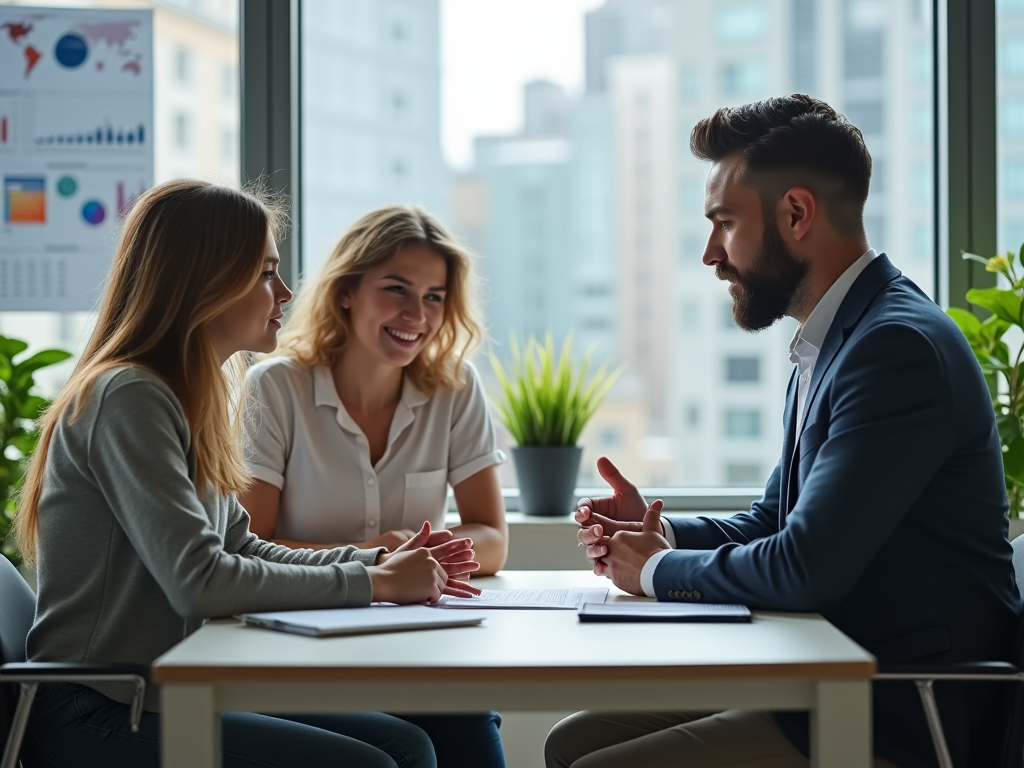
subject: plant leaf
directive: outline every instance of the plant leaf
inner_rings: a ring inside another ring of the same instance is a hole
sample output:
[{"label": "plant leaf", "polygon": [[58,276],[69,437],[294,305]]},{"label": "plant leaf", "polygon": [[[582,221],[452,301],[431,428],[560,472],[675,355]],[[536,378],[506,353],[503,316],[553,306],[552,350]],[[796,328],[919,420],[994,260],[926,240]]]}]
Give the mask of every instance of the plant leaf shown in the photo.
[{"label": "plant leaf", "polygon": [[1024,437],[1019,437],[1009,444],[1003,455],[1004,474],[1007,479],[1017,484],[1024,484]]},{"label": "plant leaf", "polygon": [[974,339],[982,333],[982,325],[980,320],[972,313],[966,310],[959,308],[953,307],[946,310],[946,314],[954,321],[968,340]]},{"label": "plant leaf", "polygon": [[1021,324],[1021,298],[1011,290],[999,288],[987,288],[983,289],[970,289],[966,295],[966,299],[971,303],[989,310],[1000,319],[1013,324]]}]

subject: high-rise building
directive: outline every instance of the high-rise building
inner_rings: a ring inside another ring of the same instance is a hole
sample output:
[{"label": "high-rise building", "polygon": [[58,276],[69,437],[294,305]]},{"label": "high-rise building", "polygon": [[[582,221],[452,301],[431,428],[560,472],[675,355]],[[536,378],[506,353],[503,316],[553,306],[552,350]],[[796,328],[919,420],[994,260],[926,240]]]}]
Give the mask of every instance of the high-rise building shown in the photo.
[{"label": "high-rise building", "polygon": [[761,484],[773,468],[781,441],[781,413],[786,383],[792,369],[786,346],[797,325],[789,319],[755,336],[738,331],[730,317],[731,300],[700,260],[709,225],[703,216],[703,182],[708,169],[688,154],[688,133],[696,121],[717,109],[775,95],[804,91],[827,100],[862,130],[874,161],[871,191],[864,213],[869,244],[888,253],[896,265],[928,292],[934,293],[932,187],[931,21],[925,4],[914,0],[747,0],[703,5],[675,2],[671,51],[677,70],[678,165],[674,172],[680,196],[673,229],[679,249],[675,265],[671,360],[675,361],[667,388],[670,431],[678,437],[677,481],[684,484]]},{"label": "high-rise building", "polygon": [[447,220],[449,199],[447,173],[442,156],[440,130],[440,45],[439,0],[305,0],[302,7],[302,218],[300,230],[304,274],[314,274],[344,231],[363,214],[379,206],[411,202]]},{"label": "high-rise building", "polygon": [[998,5],[997,33],[998,37],[997,59],[998,115],[997,144],[999,196],[999,226],[998,247],[1001,251],[1010,250],[1018,253],[1024,240],[1024,3],[1020,0],[1002,0]]},{"label": "high-rise building", "polygon": [[464,210],[453,217],[462,234],[471,236],[473,228],[467,221],[475,207],[467,193],[471,186],[487,203],[476,249],[483,255],[480,264],[485,283],[487,321],[491,337],[501,346],[507,343],[512,332],[523,338],[532,334],[542,339],[549,331],[558,341],[572,330],[579,351],[592,346],[598,360],[615,354],[619,312],[614,300],[615,261],[614,188],[611,112],[602,100],[586,100],[570,104],[564,91],[551,83],[536,82],[526,85],[524,129],[520,135],[477,139],[474,173],[461,178],[456,187]]},{"label": "high-rise building", "polygon": [[585,71],[586,91],[588,95],[604,94],[607,89],[607,60],[614,56],[662,52],[668,50],[671,28],[672,0],[607,0],[602,6],[585,14]]}]

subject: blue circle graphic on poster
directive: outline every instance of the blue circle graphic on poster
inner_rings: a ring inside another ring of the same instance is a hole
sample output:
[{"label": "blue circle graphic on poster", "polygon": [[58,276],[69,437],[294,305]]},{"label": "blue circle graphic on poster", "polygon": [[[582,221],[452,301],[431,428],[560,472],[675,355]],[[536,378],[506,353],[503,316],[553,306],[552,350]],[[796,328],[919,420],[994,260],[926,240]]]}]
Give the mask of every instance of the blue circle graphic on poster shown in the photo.
[{"label": "blue circle graphic on poster", "polygon": [[87,223],[93,226],[101,224],[105,218],[105,210],[102,204],[98,201],[94,200],[90,200],[83,205],[82,212],[82,217]]},{"label": "blue circle graphic on poster", "polygon": [[57,40],[55,51],[55,58],[61,65],[67,68],[76,68],[84,62],[89,52],[84,38],[76,34],[68,33]]}]

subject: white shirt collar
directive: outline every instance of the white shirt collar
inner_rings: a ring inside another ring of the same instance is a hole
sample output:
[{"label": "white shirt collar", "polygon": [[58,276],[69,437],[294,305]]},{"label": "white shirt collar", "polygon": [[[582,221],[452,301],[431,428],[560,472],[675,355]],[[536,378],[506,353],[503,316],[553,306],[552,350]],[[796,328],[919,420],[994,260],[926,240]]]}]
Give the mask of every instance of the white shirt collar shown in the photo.
[{"label": "white shirt collar", "polygon": [[809,352],[808,346],[812,347],[815,354],[820,349],[842,303],[853,284],[867,266],[879,254],[873,249],[868,249],[861,257],[847,268],[822,297],[813,309],[807,319],[797,330],[790,344],[791,361],[796,362],[803,356],[800,352]]},{"label": "white shirt collar", "polygon": [[[334,384],[332,369],[330,366],[316,366],[313,371],[314,401],[315,406],[330,406],[347,415]],[[430,398],[415,386],[408,376],[403,376],[403,385],[400,406],[410,410],[427,402]]]}]

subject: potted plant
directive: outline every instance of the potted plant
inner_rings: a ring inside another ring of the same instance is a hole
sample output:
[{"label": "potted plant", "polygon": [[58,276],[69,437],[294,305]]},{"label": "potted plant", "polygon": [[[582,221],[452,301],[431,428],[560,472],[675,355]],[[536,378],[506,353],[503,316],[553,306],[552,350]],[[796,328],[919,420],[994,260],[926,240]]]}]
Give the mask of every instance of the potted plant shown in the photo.
[{"label": "potted plant", "polygon": [[25,470],[25,462],[35,448],[39,435],[37,419],[50,403],[35,391],[36,385],[33,375],[37,370],[63,361],[71,357],[71,353],[56,349],[43,350],[24,359],[16,360],[29,346],[23,341],[0,335],[0,503],[0,551],[16,565],[22,560],[10,532],[16,511],[16,495],[21,486]]},{"label": "potted plant", "polygon": [[589,349],[577,366],[572,357],[572,334],[567,335],[557,356],[552,336],[549,332],[543,344],[531,335],[522,350],[514,334],[510,341],[511,366],[508,372],[493,352],[489,357],[501,391],[495,403],[499,417],[517,444],[512,451],[523,511],[530,515],[564,515],[570,513],[582,450],[577,444],[581,432],[622,370],[609,371],[607,362],[603,363],[588,382],[587,375],[593,351]]},{"label": "potted plant", "polygon": [[966,300],[993,313],[983,321],[970,312],[957,308],[948,308],[947,313],[957,324],[966,337],[982,368],[992,401],[1003,452],[1004,477],[1009,501],[1009,518],[1021,518],[1024,505],[1024,361],[1024,346],[1018,346],[1013,353],[1003,336],[1012,328],[1023,329],[1022,302],[1024,295],[1024,245],[1018,255],[1012,252],[987,258],[965,252],[962,258],[986,264],[986,270],[1003,276],[1008,286],[968,290]]}]

